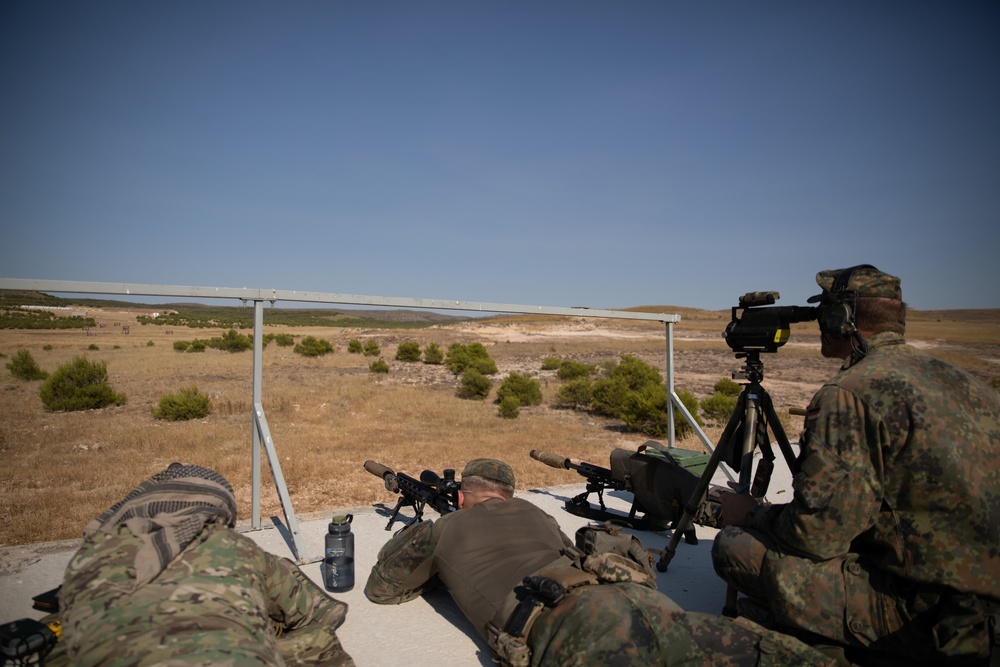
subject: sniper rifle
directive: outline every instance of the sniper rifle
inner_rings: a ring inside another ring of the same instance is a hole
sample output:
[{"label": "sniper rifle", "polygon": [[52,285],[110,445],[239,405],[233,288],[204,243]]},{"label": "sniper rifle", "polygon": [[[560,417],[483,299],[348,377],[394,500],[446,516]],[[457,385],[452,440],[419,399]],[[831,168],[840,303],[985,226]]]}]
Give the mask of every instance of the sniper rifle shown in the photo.
[{"label": "sniper rifle", "polygon": [[385,530],[391,530],[401,508],[408,506],[414,508],[414,516],[405,526],[422,521],[424,509],[428,504],[442,516],[458,508],[458,492],[461,483],[455,480],[455,471],[451,469],[444,469],[442,478],[430,470],[424,470],[417,479],[403,473],[396,473],[389,467],[368,459],[364,464],[365,470],[378,477],[382,478],[386,489],[391,492],[400,494]]}]

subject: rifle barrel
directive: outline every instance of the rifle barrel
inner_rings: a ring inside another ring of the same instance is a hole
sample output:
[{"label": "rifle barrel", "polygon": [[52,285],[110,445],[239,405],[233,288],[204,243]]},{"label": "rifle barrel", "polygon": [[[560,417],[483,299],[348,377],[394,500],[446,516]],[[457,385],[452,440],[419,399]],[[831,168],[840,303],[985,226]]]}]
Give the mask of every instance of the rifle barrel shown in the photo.
[{"label": "rifle barrel", "polygon": [[571,465],[571,460],[568,458],[536,450],[530,450],[530,457],[554,468],[570,469]]}]

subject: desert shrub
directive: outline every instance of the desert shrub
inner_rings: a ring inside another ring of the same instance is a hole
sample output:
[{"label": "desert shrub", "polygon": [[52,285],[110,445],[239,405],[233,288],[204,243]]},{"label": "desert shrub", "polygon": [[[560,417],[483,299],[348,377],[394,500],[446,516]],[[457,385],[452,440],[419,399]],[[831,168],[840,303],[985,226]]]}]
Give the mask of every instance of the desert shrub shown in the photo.
[{"label": "desert shrub", "polygon": [[600,414],[615,418],[621,418],[623,402],[628,395],[649,386],[663,386],[662,376],[658,369],[630,355],[622,355],[620,363],[609,368],[607,376],[595,381],[592,394],[592,408]]},{"label": "desert shrub", "polygon": [[147,348],[148,347],[152,347],[155,345],[154,341],[150,340],[146,343]]},{"label": "desert shrub", "polygon": [[538,405],[542,404],[542,393],[539,381],[527,375],[512,371],[503,381],[497,391],[497,401],[502,404],[506,398],[513,397],[517,400],[517,404],[523,406]]},{"label": "desert shrub", "polygon": [[293,335],[286,333],[277,334],[273,337],[277,345],[283,347],[289,347],[294,345],[295,343]]},{"label": "desert shrub", "polygon": [[466,345],[454,342],[449,348],[445,360],[445,364],[450,371],[457,375],[468,369],[475,370],[483,375],[491,375],[498,372],[495,362],[481,343],[473,343]]},{"label": "desert shrub", "polygon": [[299,343],[294,346],[293,351],[301,355],[309,357],[317,357],[334,352],[333,344],[325,339],[318,339],[312,336],[305,336]]},{"label": "desert shrub", "polygon": [[202,339],[194,339],[191,343],[189,347],[187,348],[187,352],[197,353],[205,351],[207,346],[205,341]]},{"label": "desert shrub", "polygon": [[118,344],[114,345],[112,349],[115,350],[121,349],[120,345],[116,345]]},{"label": "desert shrub", "polygon": [[211,404],[207,395],[200,393],[195,386],[181,388],[178,392],[160,397],[158,405],[151,409],[153,417],[157,419],[172,421],[183,421],[204,418],[211,412]]},{"label": "desert shrub", "polygon": [[221,337],[213,338],[208,341],[207,345],[212,348],[233,353],[249,350],[253,348],[253,341],[251,337],[240,333],[234,329],[230,329]]},{"label": "desert shrub", "polygon": [[[650,384],[636,391],[629,392],[623,401],[621,418],[630,429],[657,438],[667,437],[669,433],[668,411],[671,407],[665,385],[654,385]],[[676,392],[681,401],[700,425],[700,421],[697,415],[697,399],[692,393],[680,390]],[[674,424],[676,437],[683,437],[693,430],[679,411],[674,408]]]},{"label": "desert shrub", "polygon": [[723,377],[715,383],[713,388],[715,392],[728,396],[736,397],[742,392],[742,385],[732,380],[733,379]]},{"label": "desert shrub", "polygon": [[11,359],[5,366],[15,378],[26,381],[43,380],[48,377],[48,373],[41,369],[28,350],[22,348],[17,351]]},{"label": "desert shrub", "polygon": [[191,343],[190,341],[182,340],[175,340],[172,345],[174,350],[180,352],[184,352],[190,347]]},{"label": "desert shrub", "polygon": [[728,420],[735,409],[737,402],[737,396],[728,395],[717,390],[712,396],[702,400],[700,404],[701,410],[706,417],[717,420]]},{"label": "desert shrub", "polygon": [[347,348],[348,352],[352,354],[361,354],[363,351],[363,345],[357,338],[349,340]]},{"label": "desert shrub", "polygon": [[91,343],[87,348],[87,350],[92,351],[99,351],[99,348],[100,349],[98,345],[94,343]]},{"label": "desert shrub", "polygon": [[43,346],[42,349],[46,351],[50,351],[54,348],[53,347],[51,344],[47,344]]},{"label": "desert shrub", "polygon": [[410,362],[419,362],[421,357],[421,350],[418,342],[414,341],[405,341],[398,346],[395,357],[397,361]]},{"label": "desert shrub", "polygon": [[371,340],[366,341],[363,348],[363,352],[364,356],[378,356],[381,351],[378,343],[373,339],[369,339]]},{"label": "desert shrub", "polygon": [[561,386],[556,395],[555,401],[557,405],[578,409],[585,408],[591,404],[593,383],[588,376],[569,381]]},{"label": "desert shrub", "polygon": [[82,357],[77,357],[71,362],[60,366],[42,385],[39,392],[43,405],[49,410],[73,411],[102,408],[111,405],[122,405],[126,403],[125,395],[114,391],[108,383],[106,363],[92,362]]},{"label": "desert shrub", "polygon": [[994,378],[989,381],[990,386],[995,389],[999,391],[1000,391],[1000,378]]},{"label": "desert shrub", "polygon": [[439,365],[443,363],[444,359],[444,352],[437,343],[431,342],[424,347],[423,354],[423,359],[425,364]]},{"label": "desert shrub", "polygon": [[375,373],[381,373],[385,374],[389,373],[390,368],[388,364],[384,360],[380,358],[369,365],[370,372]]},{"label": "desert shrub", "polygon": [[558,370],[562,362],[564,361],[555,357],[546,357],[543,361],[541,366],[541,370]]},{"label": "desert shrub", "polygon": [[568,381],[583,377],[588,377],[595,371],[595,366],[591,364],[586,364],[569,360],[564,360],[559,366],[556,374],[558,379],[562,381]]},{"label": "desert shrub", "polygon": [[516,419],[519,415],[519,399],[514,395],[507,395],[499,403],[499,414],[502,418],[511,419]]},{"label": "desert shrub", "polygon": [[474,369],[470,368],[462,372],[458,388],[455,394],[460,398],[478,400],[483,400],[487,398],[492,387],[492,381],[480,372]]}]

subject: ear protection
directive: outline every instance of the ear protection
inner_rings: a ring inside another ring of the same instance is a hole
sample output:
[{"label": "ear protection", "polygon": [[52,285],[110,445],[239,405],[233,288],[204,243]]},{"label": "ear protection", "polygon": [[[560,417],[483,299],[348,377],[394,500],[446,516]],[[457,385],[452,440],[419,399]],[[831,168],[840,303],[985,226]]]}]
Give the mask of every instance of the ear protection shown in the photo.
[{"label": "ear protection", "polygon": [[856,300],[858,296],[857,291],[848,289],[850,279],[854,272],[863,268],[875,269],[873,265],[863,264],[845,269],[836,277],[823,306],[819,319],[821,332],[830,336],[842,339],[852,338],[857,332],[855,317]]}]

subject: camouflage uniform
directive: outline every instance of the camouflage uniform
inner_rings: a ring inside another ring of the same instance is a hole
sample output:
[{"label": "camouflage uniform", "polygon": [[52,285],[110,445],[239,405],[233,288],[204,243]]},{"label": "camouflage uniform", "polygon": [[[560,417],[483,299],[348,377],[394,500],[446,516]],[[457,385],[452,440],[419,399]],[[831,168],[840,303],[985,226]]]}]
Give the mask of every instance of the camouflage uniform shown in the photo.
[{"label": "camouflage uniform", "polygon": [[794,467],[794,499],[788,504],[756,508],[749,528],[730,526],[720,532],[712,549],[716,571],[730,583],[768,608],[779,627],[808,633],[879,654],[942,664],[988,658],[990,640],[984,617],[996,611],[1000,593],[1000,471],[995,449],[1000,438],[1000,394],[965,372],[906,345],[900,334],[882,331],[869,339],[867,356],[851,355],[838,375],[817,393],[808,407],[800,453]]},{"label": "camouflage uniform", "polygon": [[[67,567],[60,595],[64,650],[69,664],[82,666],[193,665],[354,665],[350,657],[344,652],[334,631],[346,617],[346,604],[333,600],[304,576],[292,562],[266,552],[222,522],[209,521],[148,582],[137,586],[137,572],[146,540],[124,524],[109,523],[89,533]],[[155,509],[150,516],[157,521]]]},{"label": "camouflage uniform", "polygon": [[[794,639],[764,629],[741,618],[738,624],[714,615],[686,613],[657,590],[635,583],[586,585],[570,591],[563,602],[543,612],[528,633],[527,643],[531,650],[531,665],[768,665],[823,664],[824,657]],[[488,624],[507,617],[517,602],[513,592],[524,577],[554,565],[572,563],[564,552],[574,546],[550,516],[526,500],[515,498],[507,500],[491,499],[431,521],[425,521],[402,530],[382,548],[365,587],[366,597],[379,604],[398,604],[412,599],[443,582],[460,609],[487,642],[489,638]]]}]

